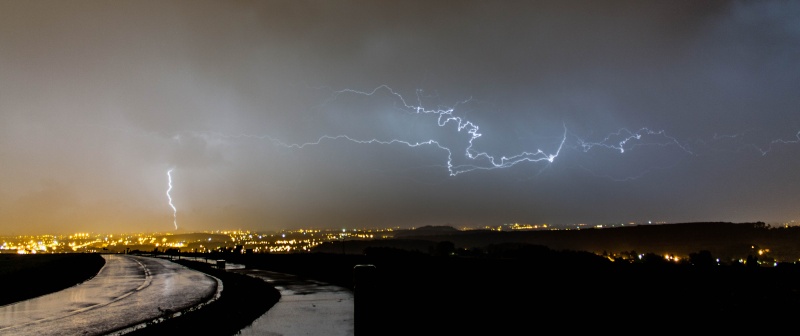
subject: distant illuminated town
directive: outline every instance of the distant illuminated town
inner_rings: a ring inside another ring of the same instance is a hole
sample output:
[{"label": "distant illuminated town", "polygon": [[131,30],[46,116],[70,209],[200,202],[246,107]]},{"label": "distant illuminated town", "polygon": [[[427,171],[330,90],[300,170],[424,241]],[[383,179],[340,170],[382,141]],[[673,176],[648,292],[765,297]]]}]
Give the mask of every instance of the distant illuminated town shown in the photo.
[{"label": "distant illuminated town", "polygon": [[50,235],[28,236],[0,237],[0,253],[34,254],[39,253],[113,253],[146,252],[167,252],[171,251],[203,253],[233,251],[244,253],[281,253],[311,251],[310,249],[324,242],[348,239],[371,239],[391,237],[391,229],[381,230],[302,230],[284,231],[276,233],[260,233],[248,231],[211,231],[187,233],[147,233],[113,234],[77,233],[70,235]]},{"label": "distant illuminated town", "polygon": [[[244,230],[226,230],[195,232],[134,233],[126,234],[75,233],[70,235],[42,235],[0,236],[0,254],[90,253],[240,253],[244,254],[259,253],[296,253],[311,252],[316,247],[327,242],[342,242],[362,240],[377,240],[394,238],[397,232],[410,229],[392,228],[379,229],[302,229],[271,232],[256,232]],[[511,223],[493,226],[475,227],[451,227],[460,231],[477,230],[500,231],[565,230],[597,229],[654,224],[666,224],[661,222],[648,222],[644,223],[625,223],[601,225],[576,224],[567,226],[561,225]],[[766,248],[758,248],[754,246],[755,251],[762,261],[778,262],[765,255],[771,251]],[[642,255],[627,255],[616,253],[604,255],[612,260],[616,258],[629,259],[642,258]],[[789,222],[770,224],[771,227],[794,227],[798,225],[794,220]],[[667,260],[676,262],[685,257],[668,253],[663,256]]]},{"label": "distant illuminated town", "polygon": [[[32,254],[41,253],[126,253],[135,251],[144,252],[165,252],[170,251],[205,253],[230,251],[235,250],[242,253],[282,253],[305,252],[320,244],[333,241],[386,239],[393,238],[396,228],[384,228],[382,229],[301,229],[264,233],[241,230],[190,232],[192,233],[140,233],[120,234],[76,233],[69,235],[29,235],[0,237],[0,253]],[[584,224],[578,224],[571,227],[556,227],[546,224],[528,224],[513,223],[500,225],[470,228],[466,227],[456,228],[460,230],[492,230],[497,231],[577,229],[602,226],[588,226]]]}]

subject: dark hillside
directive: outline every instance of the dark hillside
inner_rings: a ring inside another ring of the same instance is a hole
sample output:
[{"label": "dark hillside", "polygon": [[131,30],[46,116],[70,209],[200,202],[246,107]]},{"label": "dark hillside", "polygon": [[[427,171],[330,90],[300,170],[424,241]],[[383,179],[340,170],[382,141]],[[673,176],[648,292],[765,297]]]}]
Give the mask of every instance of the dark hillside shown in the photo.
[{"label": "dark hillside", "polygon": [[105,263],[105,259],[99,254],[28,254],[24,255],[12,254],[0,254],[0,289],[0,306],[32,298],[51,293],[79,284],[95,276]]},{"label": "dark hillside", "polygon": [[565,230],[490,231],[486,230],[453,231],[434,233],[427,229],[417,235],[415,230],[404,231],[400,238],[366,241],[352,241],[328,243],[316,247],[315,251],[333,253],[359,253],[368,247],[392,247],[427,253],[435,249],[438,243],[451,242],[457,250],[484,250],[491,244],[520,243],[546,246],[555,250],[576,250],[611,255],[654,253],[660,255],[669,254],[685,258],[694,253],[705,250],[725,264],[755,256],[762,261],[794,262],[800,259],[800,227],[772,228],[760,223],[742,223],[708,222],[704,223],[687,223]]},{"label": "dark hillside", "polygon": [[[774,325],[792,325],[794,320],[788,317],[800,314],[800,268],[792,264],[769,267],[704,263],[671,263],[656,255],[649,255],[640,262],[613,261],[589,252],[567,250],[557,251],[538,245],[510,243],[491,245],[481,257],[439,256],[395,248],[375,247],[366,249],[362,255],[316,253],[289,255],[250,255],[232,256],[231,261],[258,268],[290,273],[348,286],[355,289],[357,304],[366,302],[368,308],[361,309],[369,317],[356,318],[356,330],[372,327],[377,335],[502,335],[517,334],[521,331],[557,327],[564,331],[635,331],[639,323],[657,324],[664,328],[728,328],[732,326],[731,317],[752,314],[756,309]],[[354,271],[355,265],[374,265],[372,276],[358,278]]]}]

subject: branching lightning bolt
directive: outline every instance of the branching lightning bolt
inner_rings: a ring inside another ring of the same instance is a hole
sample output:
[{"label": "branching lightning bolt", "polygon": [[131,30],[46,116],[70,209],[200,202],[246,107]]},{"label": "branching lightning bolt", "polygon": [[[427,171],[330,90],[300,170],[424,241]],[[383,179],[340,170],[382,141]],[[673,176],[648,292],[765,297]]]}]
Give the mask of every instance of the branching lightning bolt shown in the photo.
[{"label": "branching lightning bolt", "polygon": [[[402,95],[387,85],[381,85],[370,91],[362,91],[351,89],[335,90],[328,102],[335,100],[340,95],[349,94],[371,96],[384,92],[396,99],[395,108],[413,114],[429,115],[435,118],[437,127],[455,126],[455,130],[470,135],[465,143],[457,150],[435,139],[415,141],[396,139],[361,139],[348,135],[324,135],[311,142],[299,143],[287,143],[272,137],[241,134],[233,136],[229,135],[213,134],[218,137],[231,138],[248,138],[267,139],[277,146],[288,148],[301,149],[308,146],[315,146],[327,141],[338,141],[342,140],[360,144],[380,144],[385,145],[400,144],[413,148],[424,146],[433,146],[445,152],[447,157],[445,166],[450,176],[454,176],[471,171],[508,168],[524,162],[546,162],[548,165],[556,160],[566,145],[569,135],[566,123],[563,124],[563,135],[557,145],[549,152],[539,149],[532,151],[525,151],[509,156],[497,156],[484,151],[478,151],[475,147],[477,140],[483,136],[478,125],[455,114],[456,108],[471,101],[471,98],[444,108],[425,108],[422,102],[421,90],[416,91],[416,103],[411,103]],[[568,147],[585,152],[601,149],[613,150],[623,154],[637,147],[652,146],[675,146],[688,155],[696,155],[687,146],[665,132],[642,128],[636,131],[632,131],[623,128],[599,141],[591,142],[574,135],[577,145]],[[456,161],[463,157],[465,161]],[[195,136],[206,136],[200,133]]]},{"label": "branching lightning bolt", "polygon": [[745,139],[749,133],[755,133],[751,130],[750,130],[736,134],[719,135],[715,134],[711,141],[718,142],[726,142],[722,145],[735,146],[735,149],[730,149],[727,151],[733,151],[738,152],[747,149],[756,151],[762,155],[760,156],[765,156],[774,150],[777,145],[793,145],[800,144],[800,131],[796,132],[793,139],[786,140],[781,138],[772,140],[767,143],[766,147],[755,144],[752,139],[746,141]]},{"label": "branching lightning bolt", "polygon": [[167,188],[166,194],[168,198],[170,207],[173,209],[174,226],[176,230],[178,229],[177,220],[177,210],[175,206],[173,205],[172,200],[170,193],[172,189],[172,182],[171,173],[174,169],[170,169],[167,173],[168,179],[168,190]]},{"label": "branching lightning bolt", "polygon": [[[336,95],[347,93],[369,96],[376,94],[379,90],[384,90],[398,99],[403,108],[413,113],[436,115],[438,127],[444,127],[450,124],[455,124],[458,132],[466,131],[470,136],[463,154],[467,159],[476,163],[472,164],[453,164],[453,153],[452,149],[433,139],[415,142],[396,139],[384,140],[374,139],[364,140],[356,139],[346,135],[331,136],[327,135],[320,137],[317,141],[300,144],[288,144],[269,138],[278,145],[290,148],[301,148],[312,145],[318,145],[326,140],[345,140],[362,144],[401,144],[411,147],[417,147],[425,145],[432,145],[447,152],[447,159],[446,166],[451,177],[463,173],[476,170],[489,170],[510,167],[522,162],[536,162],[545,161],[552,163],[559,154],[566,141],[567,134],[566,125],[564,127],[564,135],[554,153],[549,154],[540,149],[532,152],[525,151],[515,155],[497,157],[485,152],[478,152],[473,147],[475,140],[482,136],[477,125],[461,117],[454,116],[455,107],[443,109],[427,109],[420,105],[409,104],[404,97],[386,85],[382,85],[369,92],[348,89],[337,91]],[[469,100],[460,103],[465,103]]]},{"label": "branching lightning bolt", "polygon": [[773,146],[777,144],[796,144],[800,143],[800,132],[795,133],[795,138],[794,140],[790,140],[778,139],[771,141],[767,149],[763,149],[756,147],[761,153],[763,157],[773,150]]},{"label": "branching lightning bolt", "polygon": [[[357,95],[369,97],[383,93],[392,99],[394,109],[413,115],[425,115],[436,121],[436,126],[467,136],[456,140],[448,135],[444,138],[428,137],[417,139],[400,139],[389,136],[384,138],[368,136],[361,138],[346,134],[331,134],[319,136],[316,140],[307,142],[288,142],[266,135],[239,134],[235,135],[215,132],[187,131],[186,135],[205,139],[208,143],[227,144],[221,139],[252,139],[267,140],[280,147],[292,149],[302,149],[309,146],[321,145],[326,142],[343,141],[360,144],[403,145],[412,148],[427,146],[443,151],[446,156],[445,164],[437,165],[447,169],[450,176],[478,170],[490,170],[508,168],[524,162],[544,162],[548,168],[564,151],[573,150],[582,153],[611,151],[617,153],[611,158],[615,160],[627,155],[635,165],[615,165],[611,174],[592,171],[589,165],[579,165],[596,177],[603,177],[618,181],[634,180],[652,171],[670,169],[687,157],[703,157],[703,148],[719,151],[720,142],[744,142],[740,138],[741,134],[714,137],[711,141],[716,144],[695,140],[704,146],[691,146],[686,142],[682,142],[665,131],[644,127],[637,129],[623,128],[594,140],[567,131],[567,123],[563,123],[563,136],[552,142],[552,148],[547,151],[540,149],[519,152],[514,155],[497,155],[477,149],[478,139],[482,137],[479,126],[456,113],[456,109],[472,101],[471,97],[450,106],[430,108],[423,105],[424,97],[421,90],[416,90],[416,101],[411,101],[387,85],[381,85],[369,91],[349,89],[334,91],[325,104],[336,100],[343,95]],[[793,138],[773,140],[766,146],[747,145],[765,156],[779,145],[800,145],[800,131]],[[643,149],[650,149],[654,147],[676,149],[654,159],[650,156],[644,160],[637,160],[639,154],[648,155]],[[618,167],[629,168],[640,172],[631,174],[627,171],[616,171]],[[171,138],[179,143],[182,135],[178,134]],[[170,206],[177,212],[170,196]],[[168,173],[171,188],[171,169]],[[626,177],[612,177],[617,173]]]},{"label": "branching lightning bolt", "polygon": [[[642,128],[637,131],[633,132],[627,129],[623,129],[611,134],[599,142],[587,142],[579,138],[578,143],[586,153],[594,147],[602,147],[619,151],[621,154],[625,153],[627,144],[629,149],[634,147],[646,145],[655,145],[662,146],[675,145],[688,154],[693,155],[694,153],[676,139],[667,135],[665,131],[654,131],[647,128]],[[664,139],[660,142],[642,143],[629,145],[628,143],[635,140],[640,140],[646,136],[660,137]]]}]

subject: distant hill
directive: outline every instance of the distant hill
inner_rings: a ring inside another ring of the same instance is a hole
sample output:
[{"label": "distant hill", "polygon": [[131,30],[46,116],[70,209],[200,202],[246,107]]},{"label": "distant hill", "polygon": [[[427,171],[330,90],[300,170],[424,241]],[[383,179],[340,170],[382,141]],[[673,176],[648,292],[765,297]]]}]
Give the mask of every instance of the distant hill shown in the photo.
[{"label": "distant hill", "polygon": [[347,241],[344,248],[336,242],[319,246],[319,250],[360,253],[367,247],[391,247],[426,252],[435,249],[438,242],[452,242],[457,249],[486,249],[493,245],[508,243],[520,243],[540,245],[556,250],[588,251],[598,254],[637,254],[652,253],[660,255],[667,254],[684,257],[703,250],[711,252],[714,257],[724,260],[743,260],[750,256],[757,256],[762,260],[795,261],[800,259],[800,227],[770,227],[761,222],[747,223],[713,222],[695,222],[667,224],[630,226],[609,228],[595,228],[575,230],[531,230],[509,231],[474,230],[463,231],[447,226],[431,226],[410,230],[397,231],[394,238],[368,241]]},{"label": "distant hill", "polygon": [[423,226],[415,229],[405,230],[396,230],[394,234],[394,238],[400,238],[419,237],[441,235],[457,234],[463,232],[451,226]]}]

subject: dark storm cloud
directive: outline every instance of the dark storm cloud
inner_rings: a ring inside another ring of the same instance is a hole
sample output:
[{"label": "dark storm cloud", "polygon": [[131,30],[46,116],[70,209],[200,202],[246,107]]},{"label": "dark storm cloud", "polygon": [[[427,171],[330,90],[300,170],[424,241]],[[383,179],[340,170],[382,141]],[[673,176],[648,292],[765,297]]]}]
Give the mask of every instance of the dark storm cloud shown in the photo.
[{"label": "dark storm cloud", "polygon": [[[494,225],[506,222],[545,223],[722,220],[788,220],[800,216],[795,209],[800,125],[798,85],[800,77],[800,6],[792,2],[682,1],[538,1],[534,2],[358,1],[4,1],[0,6],[0,151],[3,176],[0,198],[0,232],[19,233],[29,223],[42,232],[165,230],[172,228],[172,212],[166,201],[166,171],[172,167],[179,226],[189,229],[378,226],[442,224]],[[452,115],[479,127],[472,149],[498,158],[526,151],[559,155],[553,162],[526,162],[502,169],[466,171],[489,163],[464,157],[471,135],[451,121],[440,128],[435,114],[414,114],[405,104],[433,109],[455,108]],[[448,151],[436,146],[379,145],[321,137],[342,135],[358,140],[436,141],[451,150],[453,167],[448,170]],[[624,129],[645,135],[627,143],[623,154],[616,146],[629,135]],[[385,85],[371,96],[339,91],[345,89],[368,92]]]}]

